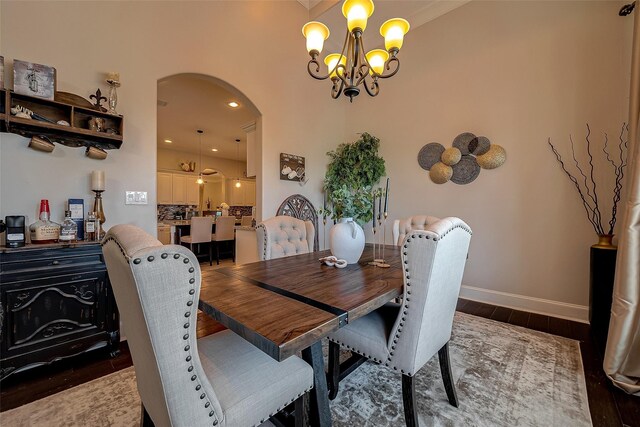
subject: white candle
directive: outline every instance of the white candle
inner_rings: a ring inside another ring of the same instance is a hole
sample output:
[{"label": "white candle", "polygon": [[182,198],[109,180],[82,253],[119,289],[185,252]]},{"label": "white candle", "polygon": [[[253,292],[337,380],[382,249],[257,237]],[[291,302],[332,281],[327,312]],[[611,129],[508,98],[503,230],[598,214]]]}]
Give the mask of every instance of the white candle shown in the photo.
[{"label": "white candle", "polygon": [[107,73],[107,80],[112,80],[118,82],[120,81],[120,76],[118,72],[111,72]]},{"label": "white candle", "polygon": [[105,175],[104,171],[92,171],[91,176],[91,190],[94,191],[104,191],[105,189]]}]

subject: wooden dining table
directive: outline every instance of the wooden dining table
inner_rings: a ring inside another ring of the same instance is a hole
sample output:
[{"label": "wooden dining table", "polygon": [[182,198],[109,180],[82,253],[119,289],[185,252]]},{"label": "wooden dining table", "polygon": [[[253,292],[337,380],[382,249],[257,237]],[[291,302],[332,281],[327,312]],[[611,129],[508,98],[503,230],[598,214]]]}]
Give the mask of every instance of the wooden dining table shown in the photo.
[{"label": "wooden dining table", "polygon": [[373,247],[368,243],[359,262],[341,269],[321,264],[319,258],[330,255],[329,251],[321,251],[213,270],[203,273],[199,304],[201,310],[254,345],[277,361],[281,361],[301,351],[304,360],[312,366],[314,373],[314,387],[311,392],[310,417],[311,426],[331,426],[331,418],[321,340],[330,333],[367,314],[402,294],[403,286],[400,247],[385,245],[385,258],[390,267],[383,268],[367,264],[373,260]]}]

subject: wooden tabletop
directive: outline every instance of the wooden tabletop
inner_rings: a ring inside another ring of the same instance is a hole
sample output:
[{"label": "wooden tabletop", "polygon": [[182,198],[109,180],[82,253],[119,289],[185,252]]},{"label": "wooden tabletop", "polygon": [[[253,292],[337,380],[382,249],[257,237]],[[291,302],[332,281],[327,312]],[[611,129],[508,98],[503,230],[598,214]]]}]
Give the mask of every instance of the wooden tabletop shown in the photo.
[{"label": "wooden tabletop", "polygon": [[277,360],[282,360],[348,323],[372,311],[401,294],[403,286],[400,251],[397,246],[385,246],[385,256],[391,267],[386,269],[367,265],[373,259],[372,246],[367,245],[359,263],[339,269],[321,264],[317,259],[329,255],[329,251],[316,252],[220,269],[203,274],[199,308],[250,341]]}]

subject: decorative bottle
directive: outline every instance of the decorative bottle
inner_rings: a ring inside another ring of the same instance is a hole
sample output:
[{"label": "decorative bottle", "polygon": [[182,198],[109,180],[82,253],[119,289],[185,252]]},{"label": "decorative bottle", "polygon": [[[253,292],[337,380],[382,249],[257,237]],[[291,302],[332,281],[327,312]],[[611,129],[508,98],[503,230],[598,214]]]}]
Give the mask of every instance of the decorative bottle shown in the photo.
[{"label": "decorative bottle", "polygon": [[54,222],[50,221],[50,209],[48,200],[42,199],[40,203],[39,221],[32,224],[30,226],[31,243],[39,244],[50,243],[54,243],[58,241],[60,234],[60,225]]},{"label": "decorative bottle", "polygon": [[88,212],[87,220],[85,220],[85,241],[97,241],[99,238],[99,223],[95,211]]},{"label": "decorative bottle", "polygon": [[67,210],[65,213],[65,218],[61,226],[60,230],[60,234],[59,241],[62,242],[75,242],[77,239],[77,225],[71,217],[71,210]]}]

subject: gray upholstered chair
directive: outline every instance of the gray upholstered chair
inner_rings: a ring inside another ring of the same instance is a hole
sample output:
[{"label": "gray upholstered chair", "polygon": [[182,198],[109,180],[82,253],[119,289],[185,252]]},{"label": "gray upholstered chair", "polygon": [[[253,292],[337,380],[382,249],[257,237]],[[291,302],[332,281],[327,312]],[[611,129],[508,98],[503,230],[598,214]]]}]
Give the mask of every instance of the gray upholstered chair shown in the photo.
[{"label": "gray upholstered chair", "polygon": [[135,368],[138,389],[143,405],[143,425],[196,427],[203,426],[241,427],[258,425],[295,400],[296,414],[303,414],[296,422],[304,420],[305,397],[313,384],[313,369],[298,357],[293,356],[279,363],[231,331],[227,330],[196,340],[197,311],[201,282],[201,271],[196,258],[188,249],[178,245],[164,245],[140,229],[131,225],[116,225],[110,229],[102,243],[105,260]]},{"label": "gray upholstered chair", "polygon": [[[216,251],[216,258],[217,264],[219,264],[220,254],[219,247],[220,243],[235,240],[235,223],[236,219],[235,216],[221,216],[216,218],[216,232],[210,235],[212,243],[215,243]],[[235,244],[232,244],[232,258],[235,263]]]},{"label": "gray upholstered chair", "polygon": [[424,230],[431,224],[439,220],[439,218],[425,215],[416,215],[400,220],[395,220],[393,224],[392,234],[393,240],[393,244],[400,246],[409,232],[415,230]]},{"label": "gray upholstered chair", "polygon": [[208,216],[204,217],[193,217],[191,220],[190,231],[190,235],[180,237],[180,244],[188,244],[192,252],[193,250],[193,245],[196,244],[206,243],[208,245],[209,255],[209,264],[212,265],[212,256],[211,233],[213,221],[213,217]]},{"label": "gray upholstered chair", "polygon": [[450,367],[448,345],[451,335],[452,325],[471,236],[471,229],[461,219],[450,217],[436,221],[423,230],[409,231],[402,244],[402,261],[404,282],[403,305],[390,303],[352,322],[330,335],[329,364],[330,398],[335,398],[338,390],[339,368],[339,348],[342,346],[373,361],[384,365],[401,373],[405,417],[407,426],[418,426],[414,392],[414,376],[419,370],[437,352],[439,356],[440,366],[449,402],[457,407],[458,403]]},{"label": "gray upholstered chair", "polygon": [[256,229],[257,233],[258,254],[261,260],[266,260],[305,253],[313,252],[315,231],[315,227],[311,221],[304,221],[285,215],[270,218],[259,224]]}]

